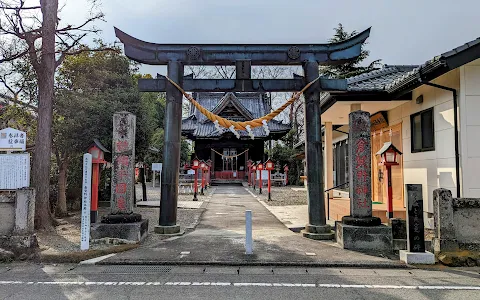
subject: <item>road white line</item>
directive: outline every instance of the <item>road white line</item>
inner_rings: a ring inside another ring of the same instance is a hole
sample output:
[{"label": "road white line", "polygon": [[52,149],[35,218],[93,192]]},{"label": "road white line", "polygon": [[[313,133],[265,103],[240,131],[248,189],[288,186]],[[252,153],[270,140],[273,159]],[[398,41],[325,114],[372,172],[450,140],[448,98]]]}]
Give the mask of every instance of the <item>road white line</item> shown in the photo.
[{"label": "road white line", "polygon": [[217,286],[222,287],[231,286],[240,288],[245,287],[289,287],[293,288],[306,287],[328,288],[359,289],[408,289],[431,290],[480,290],[480,286],[453,286],[431,285],[373,285],[351,284],[325,284],[303,283],[283,283],[261,282],[136,282],[112,282],[76,281],[0,281],[0,286],[5,285],[49,285],[76,286],[80,285],[87,286],[179,286],[183,287],[188,286],[193,286],[197,287],[202,286]]},{"label": "road white line", "polygon": [[251,194],[254,198],[258,198],[257,195],[253,194],[251,191],[246,188],[244,188],[247,192]]},{"label": "road white line", "polygon": [[116,253],[111,253],[113,254],[110,254],[94,258],[87,260],[82,261],[78,264],[83,265],[94,265],[99,262],[103,260],[111,257],[116,255]]}]

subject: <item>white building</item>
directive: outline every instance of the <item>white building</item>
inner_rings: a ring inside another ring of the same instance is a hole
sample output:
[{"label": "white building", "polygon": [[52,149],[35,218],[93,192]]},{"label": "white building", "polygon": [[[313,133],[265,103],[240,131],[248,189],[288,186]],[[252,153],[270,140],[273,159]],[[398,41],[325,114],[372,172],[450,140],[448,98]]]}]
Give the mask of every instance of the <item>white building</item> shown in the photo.
[{"label": "white building", "polygon": [[[348,115],[351,111],[359,109],[370,112],[372,123],[372,189],[373,201],[379,204],[387,202],[386,186],[383,167],[378,166],[378,159],[375,154],[385,142],[391,142],[403,153],[399,166],[392,169],[392,179],[394,207],[400,212],[400,218],[404,213],[405,199],[404,184],[415,183],[422,184],[426,217],[431,218],[433,214],[433,190],[441,187],[450,189],[455,197],[480,197],[480,177],[476,172],[480,167],[480,38],[464,45],[437,56],[420,66],[385,66],[381,69],[353,77],[348,79],[348,91],[344,93],[325,93],[321,100],[322,122],[325,126],[325,185],[326,189],[348,181],[348,165],[345,160],[345,146],[348,130]],[[340,212],[335,217],[342,217]]]}]

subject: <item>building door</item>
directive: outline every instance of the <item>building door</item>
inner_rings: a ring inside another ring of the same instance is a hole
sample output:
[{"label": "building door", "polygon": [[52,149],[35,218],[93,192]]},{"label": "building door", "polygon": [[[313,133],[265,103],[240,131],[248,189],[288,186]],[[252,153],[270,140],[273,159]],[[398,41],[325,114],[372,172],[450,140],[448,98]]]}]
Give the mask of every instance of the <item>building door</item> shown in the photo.
[{"label": "building door", "polygon": [[[334,176],[335,180],[334,183],[334,187],[345,183],[349,181],[348,170],[348,145],[347,140],[343,140],[334,144],[334,165],[335,163],[334,171],[335,175]],[[348,186],[342,186],[338,189],[346,189]]]}]

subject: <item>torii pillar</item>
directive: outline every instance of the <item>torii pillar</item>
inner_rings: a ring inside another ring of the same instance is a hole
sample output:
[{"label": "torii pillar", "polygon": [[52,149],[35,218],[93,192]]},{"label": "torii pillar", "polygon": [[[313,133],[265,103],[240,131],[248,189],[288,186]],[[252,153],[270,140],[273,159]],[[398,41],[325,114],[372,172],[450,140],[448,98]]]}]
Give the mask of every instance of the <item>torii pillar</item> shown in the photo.
[{"label": "torii pillar", "polygon": [[[331,240],[334,236],[331,226],[326,224],[325,203],[325,199],[323,189],[323,166],[322,149],[321,118],[319,81],[317,82],[304,92],[305,102],[305,124],[307,176],[308,180],[307,192],[308,202],[308,212],[309,220],[304,231],[302,231],[304,237],[320,240]],[[303,67],[306,83],[315,80],[319,75],[319,64],[315,61],[304,63]]]},{"label": "torii pillar", "polygon": [[[177,208],[179,175],[180,157],[181,141],[181,125],[182,105],[183,95],[176,87],[169,83],[166,88],[165,133],[162,174],[161,191],[160,208],[159,225],[154,227],[154,231],[159,234],[180,235],[184,233],[176,223],[177,219]],[[175,61],[168,61],[168,77],[180,85],[183,85],[184,71],[184,66],[181,62]]]}]

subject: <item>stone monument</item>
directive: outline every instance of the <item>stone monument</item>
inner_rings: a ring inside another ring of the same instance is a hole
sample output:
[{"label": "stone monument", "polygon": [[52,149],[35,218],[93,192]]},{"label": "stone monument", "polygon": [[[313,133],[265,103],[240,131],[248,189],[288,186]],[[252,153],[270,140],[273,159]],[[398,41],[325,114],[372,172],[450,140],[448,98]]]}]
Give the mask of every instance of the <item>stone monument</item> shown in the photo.
[{"label": "stone monument", "polygon": [[133,213],[134,202],[135,154],[135,116],[128,112],[116,112],[113,117],[112,167],[111,198],[110,213],[102,218],[101,223],[93,224],[91,235],[93,239],[108,237],[137,241],[141,241],[146,237],[148,230],[148,220],[143,220],[140,214]]},{"label": "stone monument", "polygon": [[24,152],[26,148],[26,143],[27,137],[25,132],[12,128],[0,129],[0,152],[5,152],[8,154],[0,154],[0,250],[3,250],[3,256],[11,258],[15,256],[24,257],[34,256],[35,249],[38,245],[34,229],[35,195],[35,190],[30,187],[30,155],[27,153],[11,153],[14,152]]},{"label": "stone monument", "polygon": [[368,112],[359,110],[349,113],[349,124],[350,128],[348,144],[349,158],[350,212],[350,216],[343,217],[341,222],[337,222],[336,227],[336,238],[338,243],[345,249],[359,250],[367,250],[392,251],[392,232],[391,227],[382,225],[379,217],[372,217],[371,178],[371,146],[370,115]]},{"label": "stone monument", "polygon": [[407,250],[400,250],[400,260],[401,260],[409,264],[435,264],[435,257],[433,253],[427,252],[425,250],[424,222],[423,209],[423,205],[422,184],[407,184],[406,188],[408,204],[407,225]]}]

